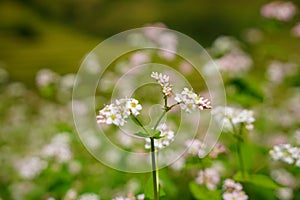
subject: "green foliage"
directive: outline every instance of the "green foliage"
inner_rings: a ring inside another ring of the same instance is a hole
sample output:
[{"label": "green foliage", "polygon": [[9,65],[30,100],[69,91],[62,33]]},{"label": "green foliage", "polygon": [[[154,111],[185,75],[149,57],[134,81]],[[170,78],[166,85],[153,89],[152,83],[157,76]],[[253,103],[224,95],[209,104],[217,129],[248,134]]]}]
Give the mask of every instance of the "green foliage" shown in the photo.
[{"label": "green foliage", "polygon": [[191,183],[190,183],[189,187],[194,197],[198,200],[207,200],[209,199],[214,200],[221,199],[221,194],[219,190],[208,190],[206,187],[197,185],[197,184],[193,182]]}]

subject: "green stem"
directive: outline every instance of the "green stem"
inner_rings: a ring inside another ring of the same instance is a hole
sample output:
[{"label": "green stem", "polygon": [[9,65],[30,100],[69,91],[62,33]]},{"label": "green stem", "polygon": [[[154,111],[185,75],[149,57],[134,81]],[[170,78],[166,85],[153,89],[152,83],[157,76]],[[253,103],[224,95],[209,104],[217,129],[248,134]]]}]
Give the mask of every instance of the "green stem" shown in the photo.
[{"label": "green stem", "polygon": [[230,123],[231,123],[234,134],[236,136],[237,142],[236,147],[237,145],[237,153],[238,161],[240,166],[241,174],[242,172],[242,177],[245,181],[245,168],[242,152],[241,147],[243,140],[242,132],[243,128],[243,124],[241,124],[240,128],[239,126],[239,130],[238,132],[234,124],[231,119],[229,119]]},{"label": "green stem", "polygon": [[139,121],[137,117],[133,116],[133,117],[138,124],[145,132],[146,133],[148,133],[147,129],[145,129],[145,128],[141,122]]},{"label": "green stem", "polygon": [[152,168],[153,185],[154,189],[154,200],[159,200],[159,196],[158,193],[159,189],[158,178],[158,172],[156,163],[155,150],[154,142],[154,138],[150,138],[151,142],[151,152]]},{"label": "green stem", "polygon": [[242,154],[241,147],[241,141],[239,140],[237,140],[237,154],[239,162],[240,168],[242,174],[242,178],[245,179],[245,168]]}]

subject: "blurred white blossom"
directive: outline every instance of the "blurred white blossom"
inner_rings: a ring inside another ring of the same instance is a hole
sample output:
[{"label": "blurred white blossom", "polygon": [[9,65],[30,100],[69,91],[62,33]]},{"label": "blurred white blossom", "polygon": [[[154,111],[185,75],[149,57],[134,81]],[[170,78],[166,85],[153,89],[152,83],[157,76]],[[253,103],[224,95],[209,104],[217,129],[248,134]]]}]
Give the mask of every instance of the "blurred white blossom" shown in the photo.
[{"label": "blurred white blossom", "polygon": [[266,18],[273,19],[274,19],[285,22],[290,20],[294,17],[297,12],[297,7],[292,2],[284,1],[275,1],[264,5],[261,9],[261,15]]},{"label": "blurred white blossom", "polygon": [[217,107],[212,110],[212,114],[221,125],[223,125],[224,129],[227,131],[234,131],[234,129],[236,129],[239,124],[245,124],[245,128],[250,131],[254,129],[253,123],[255,119],[253,115],[253,111],[245,109],[236,108],[230,107],[224,107],[221,106]]},{"label": "blurred white blossom", "polygon": [[236,50],[234,51],[229,52],[231,53],[226,54],[220,58],[215,60],[215,62],[222,72],[223,71],[232,73],[239,76],[240,72],[244,72],[248,71],[251,67],[253,63],[253,62],[250,56],[240,50]]},{"label": "blurred white blossom", "polygon": [[280,145],[275,145],[269,152],[273,160],[280,160],[286,163],[290,164],[294,164],[299,167],[300,167],[300,148],[292,146],[291,144],[278,144]]},{"label": "blurred white blossom", "polygon": [[205,154],[205,149],[206,145],[204,143],[197,139],[192,139],[194,140],[188,140],[185,142],[185,146],[189,149],[187,149],[187,153],[193,156],[194,156],[198,155],[201,159]]},{"label": "blurred white blossom", "polygon": [[71,160],[73,156],[73,154],[70,148],[69,141],[70,143],[70,138],[68,134],[69,133],[61,133],[56,135],[52,138],[51,142],[43,147],[41,152],[44,157],[48,158],[52,158],[56,160],[57,162],[61,163],[66,162]]},{"label": "blurred white blossom", "polygon": [[300,22],[298,22],[292,29],[291,31],[293,36],[294,35],[296,37],[300,37]]},{"label": "blurred white blossom", "polygon": [[286,188],[281,188],[276,191],[276,196],[281,200],[292,200],[294,196],[293,191],[293,189],[292,188],[284,187]]},{"label": "blurred white blossom", "polygon": [[58,74],[49,69],[42,69],[39,71],[38,72],[36,76],[36,83],[38,87],[45,87],[51,84],[52,84],[56,83],[59,79],[60,78]]},{"label": "blurred white blossom", "polygon": [[296,71],[296,66],[298,66],[294,63],[290,62],[288,62],[272,61],[270,65],[268,66],[266,76],[267,74],[267,78],[273,83],[279,84],[283,82],[285,78],[285,77],[293,75]]},{"label": "blurred white blossom", "polygon": [[225,191],[222,196],[223,198],[223,200],[247,200],[248,198],[248,197],[243,190],[243,188],[241,184],[231,179],[226,179],[223,184],[223,190]]},{"label": "blurred white blossom", "polygon": [[28,157],[21,159],[16,162],[15,166],[19,174],[22,178],[31,180],[32,179],[38,176],[48,165],[48,163],[38,157],[34,156],[35,157]]},{"label": "blurred white blossom", "polygon": [[203,170],[200,170],[196,179],[196,183],[200,185],[204,185],[210,190],[215,190],[220,181],[220,177],[219,173],[216,169],[212,168],[207,168]]},{"label": "blurred white blossom", "polygon": [[78,200],[100,200],[100,196],[96,194],[92,193],[83,193],[85,194],[81,194],[78,198]]},{"label": "blurred white blossom", "polygon": [[150,59],[149,55],[141,51],[138,51],[136,52],[130,56],[129,63],[130,61],[130,65],[136,67],[134,66],[138,66],[142,64],[146,63],[150,61]]}]

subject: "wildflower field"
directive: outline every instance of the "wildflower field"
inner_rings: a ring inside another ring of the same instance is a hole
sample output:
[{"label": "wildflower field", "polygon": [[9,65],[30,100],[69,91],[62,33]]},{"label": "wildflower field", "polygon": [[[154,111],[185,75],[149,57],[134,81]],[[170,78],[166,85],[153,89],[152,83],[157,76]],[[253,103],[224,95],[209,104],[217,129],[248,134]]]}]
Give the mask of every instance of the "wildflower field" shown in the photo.
[{"label": "wildflower field", "polygon": [[[235,27],[226,33],[221,20],[219,28],[210,28],[209,20],[203,24],[199,31],[192,31],[191,35],[176,30],[176,19],[187,26],[181,30],[189,30],[181,11],[190,12],[186,17],[190,20],[195,19],[192,1],[174,3],[173,12],[181,13],[178,18],[146,18],[155,14],[153,7],[173,5],[169,3],[142,1],[136,4],[128,1],[128,9],[146,11],[139,14],[141,27],[123,26],[122,22],[108,22],[122,16],[125,3],[116,4],[108,1],[86,1],[89,3],[63,1],[66,5],[54,6],[57,4],[31,1],[0,1],[0,190],[0,199],[33,200],[101,200],[188,199],[207,200],[300,200],[300,4],[296,1],[256,1],[244,15],[240,9],[233,13],[226,11],[237,2],[232,0],[219,15],[236,18]],[[93,9],[98,6],[114,7],[120,9],[120,13],[108,14],[98,26],[85,24],[90,18],[99,17]],[[215,12],[205,11],[203,17],[218,16],[219,6]],[[84,13],[85,17],[76,19],[76,11]],[[203,1],[203,7],[210,8],[214,4]],[[205,33],[205,26],[215,34]],[[247,17],[254,15],[253,24]],[[88,29],[84,33],[77,29]],[[50,17],[49,21],[45,20],[45,16]]]}]

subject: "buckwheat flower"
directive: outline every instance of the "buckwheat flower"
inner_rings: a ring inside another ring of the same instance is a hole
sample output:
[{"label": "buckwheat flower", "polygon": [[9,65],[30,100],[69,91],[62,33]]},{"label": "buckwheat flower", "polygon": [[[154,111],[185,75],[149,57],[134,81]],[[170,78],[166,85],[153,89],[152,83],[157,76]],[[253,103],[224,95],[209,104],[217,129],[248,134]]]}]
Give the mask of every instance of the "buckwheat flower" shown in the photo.
[{"label": "buckwheat flower", "polygon": [[187,153],[194,156],[199,154],[199,150],[200,152],[201,150],[202,149],[204,145],[200,140],[196,139],[192,140],[188,140],[185,142],[185,146],[188,148]]},{"label": "buckwheat flower", "polygon": [[275,145],[269,152],[273,160],[280,160],[286,163],[290,164],[294,164],[299,167],[300,167],[300,148],[296,147],[294,147],[290,144],[278,144],[280,145]]},{"label": "buckwheat flower", "polygon": [[297,7],[291,2],[278,1],[274,1],[265,5],[261,8],[261,15],[266,18],[273,19],[274,19],[285,22],[290,20],[294,17],[297,12]]},{"label": "buckwheat flower", "polygon": [[200,170],[196,179],[196,183],[200,185],[204,185],[210,190],[215,190],[220,181],[220,177],[219,173],[216,169],[212,168],[208,168],[204,170]]},{"label": "buckwheat flower", "polygon": [[286,188],[281,188],[276,191],[276,196],[281,200],[290,200],[294,198],[293,190],[292,188],[284,187]]},{"label": "buckwheat flower", "polygon": [[29,180],[33,179],[39,175],[48,165],[49,164],[45,161],[39,158],[40,157],[27,157],[17,161],[15,166],[21,178],[22,177],[23,179],[27,179]]},{"label": "buckwheat flower", "polygon": [[[170,145],[170,143],[174,141],[174,131],[173,131],[164,123],[162,124],[160,124],[157,128],[157,130],[161,131],[161,135],[160,133],[161,138],[157,139],[154,140],[154,146],[159,149],[161,149],[165,147]],[[145,146],[146,149],[150,149],[151,147],[151,142],[150,138],[145,138],[146,143]]]},{"label": "buckwheat flower", "polygon": [[241,71],[242,72],[248,71],[251,67],[253,63],[253,62],[250,56],[240,50],[236,50],[231,52],[216,60],[215,61],[215,62],[220,69],[222,71],[236,73],[234,74],[239,75]]},{"label": "buckwheat flower", "polygon": [[212,158],[217,158],[219,154],[221,154],[225,152],[226,152],[226,148],[223,144],[218,142],[214,147],[212,151],[210,152],[209,156]]},{"label": "buckwheat flower", "polygon": [[236,126],[240,124],[245,124],[245,128],[250,131],[254,129],[253,123],[255,119],[253,115],[253,111],[249,110],[236,108],[230,107],[223,107],[219,106],[212,110],[212,114],[215,118],[220,124],[223,124],[223,126],[226,131],[233,131]]},{"label": "buckwheat flower", "polygon": [[61,133],[56,135],[52,138],[51,143],[48,144],[43,147],[41,151],[42,156],[46,158],[54,158],[57,162],[62,163],[67,162],[71,160],[73,156],[73,154],[71,150],[69,142],[70,142],[70,139],[68,134],[66,133]]},{"label": "buckwheat flower", "polygon": [[222,196],[224,200],[247,200],[248,198],[248,197],[243,190],[243,188],[241,184],[234,181],[235,180],[230,179],[226,179],[223,184],[223,190],[225,190],[225,191]]},{"label": "buckwheat flower", "polygon": [[133,200],[131,198],[120,196],[118,196],[112,199],[113,200]]},{"label": "buckwheat flower", "polygon": [[276,181],[278,183],[284,186],[291,187],[293,188],[297,186],[297,178],[295,177],[290,173],[286,170],[282,168],[283,169],[280,169],[272,170],[270,176],[271,174],[272,179]]},{"label": "buckwheat flower", "polygon": [[131,98],[132,99],[128,99],[126,102],[126,108],[130,110],[131,114],[134,114],[132,115],[136,116],[140,114],[139,111],[142,110],[142,106],[139,104],[138,100]]},{"label": "buckwheat flower", "polygon": [[146,53],[139,51],[137,52],[135,52],[132,56],[131,54],[130,61],[130,65],[133,66],[138,66],[142,64],[146,63],[150,61],[150,58]]},{"label": "buckwheat flower", "polygon": [[100,200],[100,199],[99,195],[92,193],[85,193],[81,195],[78,197],[78,200]]},{"label": "buckwheat flower", "polygon": [[52,84],[56,83],[59,78],[59,75],[52,71],[53,70],[47,69],[44,69],[40,70],[37,74],[36,78],[36,82],[38,87],[44,87],[49,85]]},{"label": "buckwheat flower", "polygon": [[234,181],[235,180],[230,179],[226,179],[223,184],[223,190],[230,191],[235,191],[233,190],[237,191],[241,191],[243,188],[241,184]]},{"label": "buckwheat flower", "polygon": [[248,197],[245,193],[244,191],[234,191],[232,192],[227,192],[223,193],[222,197],[223,197],[224,200],[247,200],[248,198]]},{"label": "buckwheat flower", "polygon": [[294,74],[297,70],[297,66],[295,63],[289,62],[272,61],[268,67],[267,70],[266,75],[269,80],[274,83],[279,84],[283,82],[285,78]]},{"label": "buckwheat flower", "polygon": [[122,99],[117,99],[114,103],[107,105],[102,109],[99,112],[99,116],[98,114],[96,118],[98,124],[113,124],[117,126],[122,126],[125,124],[126,120],[129,116],[131,114],[135,116],[139,115],[141,113],[139,112],[142,108],[142,107],[136,99],[132,98],[124,98]]},{"label": "buckwheat flower", "polygon": [[165,75],[161,73],[156,72],[152,72],[151,74],[151,78],[155,79],[160,85],[162,89],[163,94],[166,96],[171,96],[172,94],[172,90],[173,86],[170,84],[169,80],[169,76]]},{"label": "buckwheat flower", "polygon": [[292,29],[291,31],[293,36],[298,37],[300,37],[300,22],[298,22]]},{"label": "buckwheat flower", "polygon": [[175,101],[179,103],[182,110],[183,110],[188,113],[190,113],[195,110],[198,109],[198,110],[211,109],[210,101],[207,99],[198,95],[191,90],[187,88],[184,88],[182,92],[180,94],[176,93],[175,96]]}]

